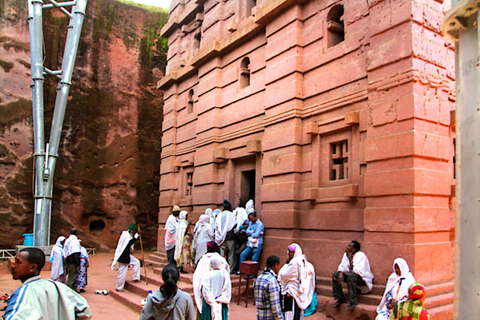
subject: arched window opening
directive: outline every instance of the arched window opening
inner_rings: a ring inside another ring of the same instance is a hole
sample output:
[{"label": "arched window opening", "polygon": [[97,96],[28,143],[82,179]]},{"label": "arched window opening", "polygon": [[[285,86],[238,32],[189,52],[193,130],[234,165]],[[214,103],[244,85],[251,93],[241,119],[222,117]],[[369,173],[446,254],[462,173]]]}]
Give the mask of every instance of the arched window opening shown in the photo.
[{"label": "arched window opening", "polygon": [[344,9],[343,5],[335,5],[330,11],[327,16],[327,25],[328,35],[327,39],[328,43],[328,47],[332,47],[344,41],[345,37],[344,24],[344,18],[343,20],[344,13]]},{"label": "arched window opening", "polygon": [[192,113],[194,108],[194,90],[192,89],[188,92],[187,109],[187,113]]},{"label": "arched window opening", "polygon": [[250,61],[248,57],[247,57],[242,60],[240,70],[240,87],[243,88],[250,86],[250,73],[251,75],[250,66]]},{"label": "arched window opening", "polygon": [[256,6],[256,2],[258,2],[255,0],[246,0],[246,16],[249,16],[253,14],[252,9]]}]

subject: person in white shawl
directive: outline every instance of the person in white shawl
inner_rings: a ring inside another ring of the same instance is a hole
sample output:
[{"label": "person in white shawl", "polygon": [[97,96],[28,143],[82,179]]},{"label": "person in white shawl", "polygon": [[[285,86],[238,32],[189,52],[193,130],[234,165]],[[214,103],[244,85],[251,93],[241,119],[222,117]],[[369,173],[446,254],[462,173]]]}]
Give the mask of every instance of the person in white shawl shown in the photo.
[{"label": "person in white shawl", "polygon": [[127,231],[123,231],[119,240],[117,246],[111,268],[113,271],[116,267],[118,271],[116,287],[116,291],[123,291],[127,275],[128,267],[132,267],[133,271],[132,280],[136,282],[140,281],[140,261],[132,255],[130,250],[133,250],[133,246],[136,241],[139,237],[137,232],[133,237],[132,235],[137,229],[135,224],[131,224]]},{"label": "person in white shawl", "polygon": [[201,320],[227,320],[228,316],[228,308],[231,298],[231,281],[228,267],[220,257],[214,255],[209,259],[210,263],[210,270],[203,276],[202,283],[202,294],[203,300]]},{"label": "person in white shawl", "polygon": [[175,244],[174,258],[181,273],[187,273],[184,269],[184,265],[190,265],[191,262],[190,257],[190,223],[191,222],[187,221],[188,217],[188,211],[181,211],[179,215],[179,219],[177,224],[177,228],[175,236]]},{"label": "person in white shawl", "polygon": [[254,206],[254,202],[251,198],[249,201],[248,200],[245,206],[246,213],[247,215],[255,211]]},{"label": "person in white shawl", "polygon": [[63,236],[58,236],[56,243],[52,248],[50,256],[50,262],[52,263],[51,270],[51,280],[58,281],[65,284],[66,282],[66,276],[63,258],[63,242],[67,239]]},{"label": "person in white shawl", "polygon": [[193,287],[196,305],[198,310],[201,315],[202,311],[203,301],[202,291],[202,287],[203,279],[207,272],[211,270],[211,266],[210,259],[215,258],[221,261],[222,269],[226,269],[228,273],[230,273],[230,269],[227,262],[218,252],[219,249],[217,244],[213,241],[207,243],[207,252],[199,261],[195,270],[193,277]]},{"label": "person in white shawl", "polygon": [[334,305],[334,308],[339,308],[342,303],[346,302],[342,289],[342,281],[346,282],[348,286],[349,302],[348,310],[353,310],[358,303],[357,300],[357,286],[364,294],[371,291],[373,286],[373,280],[374,276],[371,270],[368,258],[364,253],[360,251],[360,243],[356,241],[351,241],[348,245],[336,272],[333,273],[332,278],[332,287],[334,299],[337,300]]},{"label": "person in white shawl", "polygon": [[235,215],[232,211],[232,207],[230,202],[228,200],[224,200],[223,205],[224,210],[216,217],[215,238],[216,243],[219,245],[221,255],[227,258],[230,268],[233,269],[234,265],[234,229],[236,220],[235,219]]},{"label": "person in white shawl", "polygon": [[391,311],[396,304],[407,300],[410,286],[416,282],[415,277],[411,274],[410,269],[406,261],[401,258],[394,259],[393,268],[394,272],[388,277],[388,279],[384,294],[380,303],[377,308],[377,315],[376,320],[389,320]]},{"label": "person in white shawl", "polygon": [[[210,216],[204,214],[199,217],[199,220],[195,226],[194,231],[193,249],[195,253],[195,264],[197,264],[200,259],[207,251],[207,243],[213,240],[214,236],[214,232],[212,227],[210,223]],[[212,209],[206,209],[211,210]]]},{"label": "person in white shawl", "polygon": [[180,206],[174,205],[172,210],[172,214],[169,215],[165,224],[165,237],[164,239],[165,243],[165,247],[167,255],[167,259],[169,264],[176,264],[176,260],[174,258],[174,254],[176,245],[175,241],[176,227],[177,229],[178,218],[180,211]]},{"label": "person in white shawl", "polygon": [[211,208],[207,208],[205,211],[205,215],[209,216],[210,219],[209,222],[213,229],[214,231],[215,227],[215,215]]},{"label": "person in white shawl", "polygon": [[282,307],[285,316],[285,320],[303,319],[303,311],[310,305],[313,293],[315,289],[315,271],[313,265],[308,262],[299,245],[294,243],[288,246],[288,258],[287,263],[280,270],[278,276],[278,281],[282,287],[281,291],[283,303]]}]

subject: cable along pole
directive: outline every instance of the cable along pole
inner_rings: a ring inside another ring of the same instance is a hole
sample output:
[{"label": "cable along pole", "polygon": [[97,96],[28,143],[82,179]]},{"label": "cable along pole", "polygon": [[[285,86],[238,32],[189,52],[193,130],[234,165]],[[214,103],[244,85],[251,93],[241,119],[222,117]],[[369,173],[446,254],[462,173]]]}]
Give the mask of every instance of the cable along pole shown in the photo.
[{"label": "cable along pole", "polygon": [[[87,4],[87,0],[80,0],[60,2],[53,0],[47,0],[48,4],[41,0],[28,0],[28,18],[30,38],[31,66],[31,78],[34,137],[34,229],[33,246],[48,246],[50,241],[51,208],[53,191],[53,180],[56,162],[58,157],[58,150],[69,91],[71,85],[72,75]],[[44,59],[43,54],[43,10],[52,9],[59,10],[70,18],[61,69],[53,71],[47,68],[43,64]],[[44,114],[44,75],[55,76],[59,78],[49,143],[45,145]],[[72,6],[71,12],[65,9]]]}]

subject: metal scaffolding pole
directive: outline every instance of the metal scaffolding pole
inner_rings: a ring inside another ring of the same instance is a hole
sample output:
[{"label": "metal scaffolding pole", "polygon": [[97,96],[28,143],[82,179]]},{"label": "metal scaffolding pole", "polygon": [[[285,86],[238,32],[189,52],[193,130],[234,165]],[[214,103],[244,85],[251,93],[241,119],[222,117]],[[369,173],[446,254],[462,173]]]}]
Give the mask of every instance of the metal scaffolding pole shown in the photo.
[{"label": "metal scaffolding pole", "polygon": [[446,37],[456,43],[456,157],[456,224],[455,247],[455,276],[454,299],[454,319],[469,320],[480,320],[480,81],[479,31],[478,27],[479,19],[478,10],[480,0],[453,0],[453,6],[444,19],[443,32]]},{"label": "metal scaffolding pole", "polygon": [[[50,241],[51,208],[53,193],[53,180],[62,128],[74,66],[76,56],[87,4],[87,0],[79,0],[67,2],[57,2],[53,0],[47,0],[52,4],[44,4],[42,0],[29,0],[29,17],[32,78],[32,96],[34,131],[35,163],[34,195],[35,199],[34,220],[34,246],[48,246]],[[51,71],[43,66],[43,53],[42,10],[55,7],[71,19],[67,29],[67,36],[61,71]],[[43,85],[44,81],[43,74],[48,74],[60,76],[60,81],[58,86],[49,142],[47,146],[47,153],[45,154]],[[71,13],[63,7],[73,6]]]}]

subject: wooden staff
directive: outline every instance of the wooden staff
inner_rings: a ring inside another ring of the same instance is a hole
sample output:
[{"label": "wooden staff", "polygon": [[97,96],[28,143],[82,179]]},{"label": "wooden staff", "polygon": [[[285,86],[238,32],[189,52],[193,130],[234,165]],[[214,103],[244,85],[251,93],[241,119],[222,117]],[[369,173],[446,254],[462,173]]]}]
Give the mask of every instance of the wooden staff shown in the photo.
[{"label": "wooden staff", "polygon": [[143,263],[145,275],[146,285],[148,285],[148,279],[147,274],[146,263],[144,257],[143,245],[142,241],[141,234],[140,226],[138,225],[139,240],[140,240],[141,251]]},{"label": "wooden staff", "polygon": [[189,255],[188,259],[189,267],[190,272],[192,272],[192,253],[191,249],[192,245],[192,240],[193,236],[191,232],[191,224],[190,222],[188,230],[189,236]]}]

